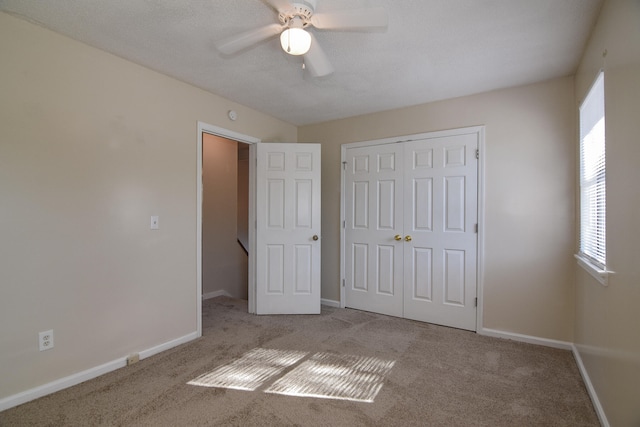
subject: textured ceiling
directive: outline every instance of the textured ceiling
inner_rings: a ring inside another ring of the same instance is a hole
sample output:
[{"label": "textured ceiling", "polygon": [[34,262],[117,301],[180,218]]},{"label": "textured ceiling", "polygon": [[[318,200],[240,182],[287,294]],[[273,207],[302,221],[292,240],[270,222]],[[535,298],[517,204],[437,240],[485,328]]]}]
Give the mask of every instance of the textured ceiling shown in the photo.
[{"label": "textured ceiling", "polygon": [[385,31],[357,32],[312,30],[335,68],[335,73],[327,77],[313,78],[301,69],[302,60],[282,52],[277,36],[231,56],[223,56],[215,49],[215,42],[229,35],[277,22],[277,13],[265,1],[253,0],[0,0],[0,10],[50,29],[296,125],[315,123],[541,81],[574,73],[603,0],[318,0],[317,13],[382,5],[388,12],[389,24]]}]

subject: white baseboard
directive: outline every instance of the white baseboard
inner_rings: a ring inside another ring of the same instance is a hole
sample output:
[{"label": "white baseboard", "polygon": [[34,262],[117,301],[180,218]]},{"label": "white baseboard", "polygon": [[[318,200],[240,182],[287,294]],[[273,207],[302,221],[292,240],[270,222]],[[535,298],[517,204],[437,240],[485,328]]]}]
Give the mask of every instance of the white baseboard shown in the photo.
[{"label": "white baseboard", "polygon": [[533,344],[568,350],[572,350],[573,344],[569,342],[554,340],[532,336],[527,335],[484,328],[479,328],[477,332],[480,336],[481,335],[506,339]]},{"label": "white baseboard", "polygon": [[[34,388],[0,399],[0,411],[2,411],[70,387],[92,379],[126,366],[127,360],[127,356],[97,366]],[[198,338],[198,334],[195,332],[179,338],[143,351],[139,352],[140,359],[146,358],[161,352]]]},{"label": "white baseboard", "polygon": [[573,354],[586,387],[600,422],[603,427],[608,427],[610,426],[603,408],[600,402],[594,387],[591,381],[587,370],[583,363],[582,359],[576,346],[572,343],[572,348]]},{"label": "white baseboard", "polygon": [[340,308],[340,302],[338,301],[326,299],[321,299],[321,304],[327,306],[331,307]]},{"label": "white baseboard", "polygon": [[205,300],[213,298],[220,296],[224,296],[232,298],[231,294],[224,290],[217,290],[219,291],[215,291],[207,293],[202,295],[202,300]]}]

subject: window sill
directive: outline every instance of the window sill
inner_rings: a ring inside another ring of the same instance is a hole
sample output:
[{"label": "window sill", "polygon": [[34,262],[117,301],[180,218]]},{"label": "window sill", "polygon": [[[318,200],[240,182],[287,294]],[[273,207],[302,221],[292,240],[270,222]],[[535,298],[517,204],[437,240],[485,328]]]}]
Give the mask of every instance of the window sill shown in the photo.
[{"label": "window sill", "polygon": [[614,271],[604,270],[597,266],[593,264],[585,258],[577,254],[573,255],[577,260],[578,264],[602,285],[604,286],[608,286],[608,280],[610,275],[614,273]]}]

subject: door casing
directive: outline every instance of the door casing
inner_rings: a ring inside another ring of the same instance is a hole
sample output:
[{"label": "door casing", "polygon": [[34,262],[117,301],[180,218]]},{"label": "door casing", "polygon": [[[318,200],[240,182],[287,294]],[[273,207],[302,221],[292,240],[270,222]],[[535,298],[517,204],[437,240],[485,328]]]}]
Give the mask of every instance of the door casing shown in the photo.
[{"label": "door casing", "polygon": [[443,137],[474,133],[478,133],[478,148],[479,152],[478,165],[478,219],[477,276],[477,294],[476,331],[483,330],[483,293],[484,271],[484,231],[485,227],[484,206],[484,180],[485,126],[474,126],[468,127],[387,138],[345,144],[341,145],[341,175],[340,240],[340,308],[346,308],[345,291],[346,273],[345,269],[346,261],[345,225],[346,217],[345,201],[346,189],[346,181],[345,168],[347,156],[347,150],[351,148],[396,143],[400,143],[431,138]]}]

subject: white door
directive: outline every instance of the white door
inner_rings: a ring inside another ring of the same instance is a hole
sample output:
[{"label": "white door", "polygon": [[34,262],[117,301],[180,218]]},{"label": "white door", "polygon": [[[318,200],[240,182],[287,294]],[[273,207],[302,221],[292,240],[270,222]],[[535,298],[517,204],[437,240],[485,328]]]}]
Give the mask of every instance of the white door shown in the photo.
[{"label": "white door", "polygon": [[416,141],[350,148],[346,150],[345,198],[345,297],[347,306],[354,308],[471,330],[476,330],[477,236],[475,228],[477,221],[477,164],[478,132],[429,138]]},{"label": "white door", "polygon": [[476,150],[478,146],[478,136],[474,133],[404,143],[405,189],[404,232],[404,317],[411,319],[476,331],[477,256],[477,167]]},{"label": "white door", "polygon": [[401,317],[403,313],[403,263],[402,254],[403,248],[402,239],[403,205],[403,193],[402,146],[398,144],[386,144],[373,147],[363,147],[348,149],[346,160],[345,225],[347,232],[345,236],[345,270],[347,274],[345,281],[345,297],[348,307]]},{"label": "white door", "polygon": [[261,143],[257,145],[256,190],[256,314],[320,314],[320,162],[320,144]]}]

